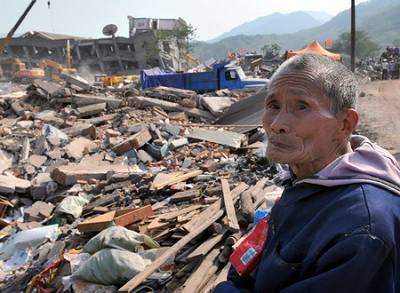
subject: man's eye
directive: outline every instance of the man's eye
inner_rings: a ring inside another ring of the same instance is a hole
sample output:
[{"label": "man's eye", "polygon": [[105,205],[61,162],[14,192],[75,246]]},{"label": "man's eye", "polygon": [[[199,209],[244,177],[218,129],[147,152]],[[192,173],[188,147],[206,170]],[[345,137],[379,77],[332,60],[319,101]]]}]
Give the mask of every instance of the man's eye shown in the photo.
[{"label": "man's eye", "polygon": [[298,110],[304,110],[308,109],[307,105],[303,104],[298,104],[297,107]]},{"label": "man's eye", "polygon": [[280,109],[279,105],[278,105],[274,103],[270,103],[266,105],[266,109],[280,110],[278,109]]}]

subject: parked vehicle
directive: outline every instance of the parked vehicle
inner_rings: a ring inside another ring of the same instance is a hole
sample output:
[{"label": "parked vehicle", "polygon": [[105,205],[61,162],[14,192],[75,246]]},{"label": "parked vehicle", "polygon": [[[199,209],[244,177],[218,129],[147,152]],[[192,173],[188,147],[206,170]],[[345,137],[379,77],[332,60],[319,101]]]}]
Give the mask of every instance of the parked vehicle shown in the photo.
[{"label": "parked vehicle", "polygon": [[158,68],[147,70],[141,70],[140,77],[141,85],[142,89],[150,88],[160,86],[172,87],[191,90],[198,92],[202,92],[215,91],[221,89],[241,89],[258,87],[262,87],[266,85],[268,81],[267,79],[256,79],[247,77],[240,66],[230,64],[226,62],[224,63],[214,64],[211,71],[201,72],[168,73],[164,72]]},{"label": "parked vehicle", "polygon": [[40,68],[35,68],[27,69],[25,64],[18,58],[8,58],[0,60],[0,79],[11,80],[19,82],[30,82],[35,79],[42,79],[45,75],[44,71]]},{"label": "parked vehicle", "polygon": [[121,84],[132,82],[135,82],[139,80],[139,76],[137,75],[114,75],[96,74],[95,77],[94,85],[97,86],[102,87],[113,86],[117,86]]}]

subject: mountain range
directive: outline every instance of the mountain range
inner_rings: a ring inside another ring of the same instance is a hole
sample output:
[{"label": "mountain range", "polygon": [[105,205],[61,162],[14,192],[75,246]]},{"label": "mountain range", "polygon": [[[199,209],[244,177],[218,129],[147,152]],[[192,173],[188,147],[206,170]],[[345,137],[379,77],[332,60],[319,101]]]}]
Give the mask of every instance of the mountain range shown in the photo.
[{"label": "mountain range", "polygon": [[[259,51],[264,45],[275,43],[279,44],[283,50],[302,48],[313,40],[317,40],[322,43],[328,39],[336,39],[341,33],[350,31],[350,9],[341,12],[331,19],[323,24],[315,27],[298,31],[293,33],[276,34],[243,35],[233,36],[226,38],[214,43],[200,42],[194,42],[192,45],[194,55],[198,56],[202,60],[206,60],[210,58],[216,58],[220,59],[225,58],[227,51],[235,51],[243,48],[249,51]],[[381,47],[392,44],[394,39],[400,38],[399,32],[400,26],[400,0],[372,0],[358,4],[356,8],[356,20],[357,30],[365,30],[373,40],[379,43]]]},{"label": "mountain range", "polygon": [[231,36],[242,35],[277,34],[292,33],[304,29],[315,27],[322,24],[331,18],[331,16],[322,12],[311,12],[297,11],[287,14],[275,13],[260,17],[252,21],[241,24],[235,27],[228,32],[224,33],[216,38],[208,41],[209,42],[214,43]]}]

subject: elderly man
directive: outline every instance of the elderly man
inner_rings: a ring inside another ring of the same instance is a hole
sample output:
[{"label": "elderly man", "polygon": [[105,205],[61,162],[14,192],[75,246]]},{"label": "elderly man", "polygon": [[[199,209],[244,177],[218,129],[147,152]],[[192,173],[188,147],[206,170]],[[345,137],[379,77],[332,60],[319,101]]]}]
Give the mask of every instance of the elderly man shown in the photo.
[{"label": "elderly man", "polygon": [[215,289],[216,293],[255,292],[296,292],[352,292],[400,292],[400,169],[398,163],[388,152],[361,136],[351,136],[359,121],[359,115],[355,109],[358,93],[357,83],[354,76],[341,64],[318,55],[300,55],[287,60],[273,76],[265,100],[265,112],[263,123],[268,138],[267,157],[277,163],[288,164],[289,170],[286,175],[281,175],[281,180],[285,188],[281,199],[271,210],[268,236],[261,259],[256,269],[247,277],[241,277],[232,267],[228,275],[228,280],[219,284]]}]

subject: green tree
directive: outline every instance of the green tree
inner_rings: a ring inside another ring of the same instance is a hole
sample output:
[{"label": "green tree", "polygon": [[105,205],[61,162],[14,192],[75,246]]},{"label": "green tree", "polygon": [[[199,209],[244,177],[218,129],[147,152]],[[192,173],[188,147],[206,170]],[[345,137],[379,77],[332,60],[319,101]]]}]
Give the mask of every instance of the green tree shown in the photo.
[{"label": "green tree", "polygon": [[191,24],[187,24],[182,26],[178,28],[175,28],[171,30],[160,30],[156,31],[156,35],[157,41],[163,42],[164,41],[171,41],[176,40],[179,48],[182,49],[187,50],[191,50],[190,45],[196,36],[196,30]]},{"label": "green tree", "polygon": [[[373,56],[379,53],[380,48],[379,45],[372,40],[365,31],[356,31],[356,57],[362,58],[368,56]],[[338,52],[346,54],[350,54],[351,50],[351,35],[348,31],[340,35],[338,39],[334,41],[332,51]]]},{"label": "green tree", "polygon": [[266,59],[272,59],[280,55],[281,48],[278,44],[274,43],[269,45],[270,44],[264,45],[261,49],[261,51]]}]

